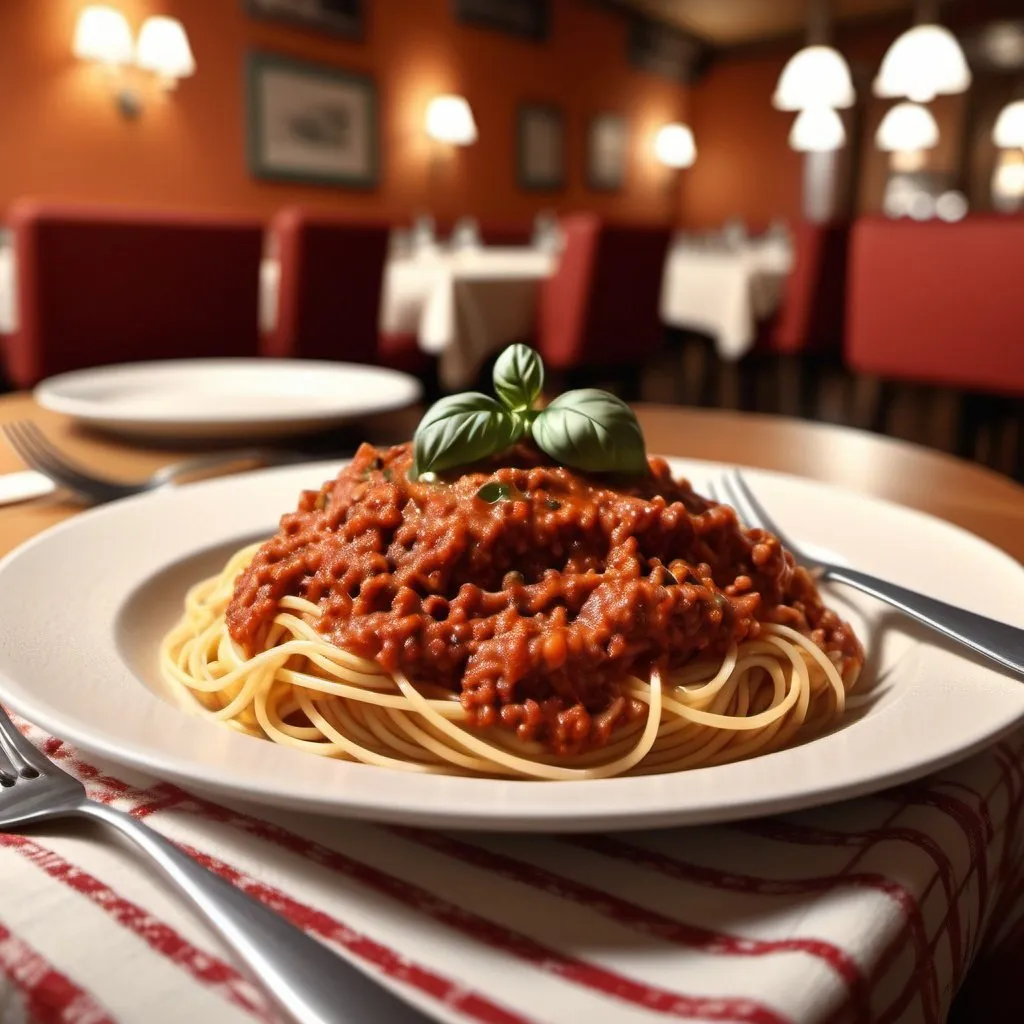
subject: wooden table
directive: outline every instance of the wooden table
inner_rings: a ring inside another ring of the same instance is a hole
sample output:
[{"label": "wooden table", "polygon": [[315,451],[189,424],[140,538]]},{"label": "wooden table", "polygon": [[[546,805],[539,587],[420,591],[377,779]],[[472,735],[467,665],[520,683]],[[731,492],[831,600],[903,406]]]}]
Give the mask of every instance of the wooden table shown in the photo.
[{"label": "wooden table", "polygon": [[[1024,562],[1024,488],[985,469],[922,448],[849,429],[766,416],[648,405],[637,408],[651,452],[730,462],[788,472],[848,487],[935,514],[982,536]],[[64,417],[39,409],[27,394],[0,397],[0,423],[23,418],[34,419],[53,440],[92,468],[126,479],[141,477],[171,461],[193,454],[179,449],[143,448],[77,428]],[[74,514],[79,507],[57,497],[0,508],[0,554],[7,551],[41,530]],[[413,409],[365,423],[365,437],[377,443],[392,443],[410,437],[420,412]],[[6,445],[0,444],[0,474],[22,467]]]}]

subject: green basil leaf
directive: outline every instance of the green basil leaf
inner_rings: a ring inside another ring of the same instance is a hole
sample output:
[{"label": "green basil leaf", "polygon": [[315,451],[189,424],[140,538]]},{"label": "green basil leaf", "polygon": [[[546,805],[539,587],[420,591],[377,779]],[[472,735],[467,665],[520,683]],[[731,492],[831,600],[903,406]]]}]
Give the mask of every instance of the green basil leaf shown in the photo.
[{"label": "green basil leaf", "polygon": [[479,499],[489,504],[494,504],[503,499],[507,499],[512,493],[511,488],[506,484],[495,480],[484,485],[477,491],[475,496]]},{"label": "green basil leaf", "polygon": [[596,389],[583,389],[566,393],[556,398],[532,423],[533,440],[551,458],[565,465],[585,471],[642,474],[648,470],[643,434],[634,413],[625,402],[610,393]]},{"label": "green basil leaf", "polygon": [[481,393],[469,392],[443,398],[430,407],[418,426],[414,436],[414,476],[443,470],[471,463],[506,449],[521,437],[525,429],[525,423],[494,399]]},{"label": "green basil leaf", "polygon": [[503,351],[495,364],[493,375],[495,391],[504,404],[513,411],[524,411],[529,409],[541,393],[544,381],[544,369],[542,360],[536,351],[523,344],[514,344]]}]

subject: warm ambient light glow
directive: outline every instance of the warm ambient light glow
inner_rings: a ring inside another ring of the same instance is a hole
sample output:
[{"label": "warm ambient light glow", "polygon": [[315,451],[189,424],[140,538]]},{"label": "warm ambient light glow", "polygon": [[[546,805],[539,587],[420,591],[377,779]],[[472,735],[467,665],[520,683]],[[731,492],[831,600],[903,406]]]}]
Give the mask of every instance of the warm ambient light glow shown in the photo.
[{"label": "warm ambient light glow", "polygon": [[954,94],[966,91],[971,84],[971,74],[957,38],[947,29],[937,24],[915,25],[896,39],[884,56],[872,89],[876,96],[889,98],[906,97],[916,102],[927,102],[940,94]]},{"label": "warm ambient light glow", "polygon": [[834,48],[821,45],[812,45],[804,48],[792,56],[783,69],[772,99],[773,106],[781,110],[796,111],[811,107],[847,108],[854,104],[855,95],[848,65],[843,56]]},{"label": "warm ambient light glow", "polygon": [[428,135],[436,140],[462,146],[474,143],[477,139],[477,129],[470,106],[464,97],[448,94],[435,97],[429,103],[426,114],[426,130]]},{"label": "warm ambient light glow", "polygon": [[171,17],[154,16],[146,19],[141,28],[136,49],[136,62],[140,68],[154,72],[172,86],[181,78],[191,76],[196,71],[196,63],[184,28],[180,21]]},{"label": "warm ambient light glow", "polygon": [[801,152],[826,152],[841,148],[846,140],[845,128],[840,117],[836,111],[827,107],[811,107],[800,112],[794,121],[789,137],[789,147]]},{"label": "warm ambient light glow", "polygon": [[887,113],[878,127],[875,139],[878,148],[885,151],[908,151],[932,148],[938,143],[939,135],[938,126],[932,114],[927,108],[914,103],[905,102],[894,105]]},{"label": "warm ambient light glow", "polygon": [[1004,149],[1024,148],[1024,100],[1017,100],[1006,105],[999,114],[993,130],[993,141],[995,146]]},{"label": "warm ambient light glow", "polygon": [[686,125],[678,123],[669,123],[660,128],[655,139],[655,152],[659,161],[668,167],[677,168],[684,168],[692,166],[696,158],[696,148],[692,130]]},{"label": "warm ambient light glow", "polygon": [[77,19],[73,41],[73,53],[78,58],[115,66],[131,63],[133,56],[133,46],[131,30],[124,15],[114,8],[103,5],[89,5],[82,10]]}]

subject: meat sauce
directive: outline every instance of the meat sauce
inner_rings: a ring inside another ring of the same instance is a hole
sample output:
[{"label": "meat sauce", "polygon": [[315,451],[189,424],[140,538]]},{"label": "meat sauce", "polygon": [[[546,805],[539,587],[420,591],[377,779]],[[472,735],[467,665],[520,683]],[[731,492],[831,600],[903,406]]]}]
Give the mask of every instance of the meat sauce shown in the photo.
[{"label": "meat sauce", "polygon": [[842,673],[863,657],[851,628],[823,606],[814,581],[770,533],[741,528],[732,509],[699,497],[686,481],[674,480],[665,461],[651,458],[645,478],[585,476],[551,463],[537,450],[521,445],[494,463],[411,482],[411,445],[379,450],[363,444],[350,465],[318,491],[307,491],[238,579],[226,616],[231,637],[251,653],[284,596],[297,594],[321,607],[318,629],[334,644],[420,682],[437,684],[458,694],[475,727],[503,726],[560,754],[600,747],[615,726],[644,713],[644,707],[620,694],[621,681],[629,673],[645,677],[653,664],[675,669],[701,654],[722,655],[732,641],[756,637],[761,622],[777,622],[799,629],[832,655]]}]

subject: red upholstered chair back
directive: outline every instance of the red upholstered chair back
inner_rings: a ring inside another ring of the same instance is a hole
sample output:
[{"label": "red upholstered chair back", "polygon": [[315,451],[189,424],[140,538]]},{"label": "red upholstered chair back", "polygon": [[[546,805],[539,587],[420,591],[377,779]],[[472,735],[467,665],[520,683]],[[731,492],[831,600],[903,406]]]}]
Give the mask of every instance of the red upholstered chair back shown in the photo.
[{"label": "red upholstered chair back", "polygon": [[876,218],[864,218],[853,227],[847,319],[847,360],[852,368],[883,377],[950,384],[967,389],[1024,395],[1024,288],[1021,283],[1021,267],[1024,254],[1024,218],[978,216],[957,223],[893,221]]},{"label": "red upholstered chair back", "polygon": [[670,235],[669,228],[604,224],[595,216],[581,215],[562,220],[564,247],[555,274],[544,283],[539,296],[537,345],[546,362],[555,370],[586,366],[636,365],[659,349],[664,334],[659,315],[660,292]]},{"label": "red upholstered chair back", "polygon": [[101,207],[20,201],[12,206],[7,219],[13,232],[18,275],[19,327],[7,342],[8,375],[18,387],[27,387],[52,374],[103,364],[156,359],[210,356],[256,356],[258,348],[258,295],[263,226],[256,220]]},{"label": "red upholstered chair back", "polygon": [[818,224],[803,222],[793,226],[793,266],[787,278],[778,318],[769,334],[768,348],[774,352],[791,353],[837,349],[841,346],[844,321],[849,227],[845,224]]},{"label": "red upholstered chair back", "polygon": [[283,210],[273,219],[272,230],[276,240],[280,270],[276,327],[263,341],[263,350],[267,355],[374,363],[378,361],[379,315],[390,228],[387,223],[359,221],[295,208]]}]

